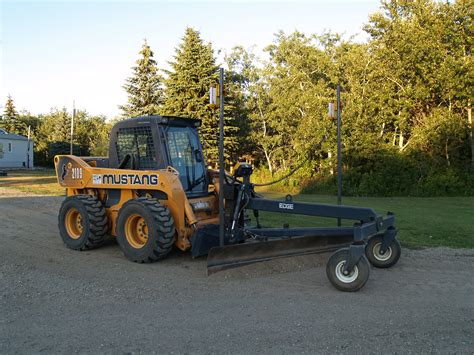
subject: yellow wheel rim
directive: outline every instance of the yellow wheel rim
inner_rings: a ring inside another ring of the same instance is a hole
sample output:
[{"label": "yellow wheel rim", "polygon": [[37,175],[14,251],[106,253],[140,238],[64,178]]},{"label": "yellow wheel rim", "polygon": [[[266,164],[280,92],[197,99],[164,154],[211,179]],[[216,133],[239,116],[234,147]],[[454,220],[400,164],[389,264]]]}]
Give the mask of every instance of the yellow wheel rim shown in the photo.
[{"label": "yellow wheel rim", "polygon": [[125,223],[125,235],[128,242],[132,247],[138,249],[143,247],[146,243],[148,239],[148,228],[146,223],[143,217],[137,214],[131,214],[127,219]]},{"label": "yellow wheel rim", "polygon": [[68,234],[72,239],[76,239],[80,238],[83,232],[82,216],[78,210],[74,208],[72,208],[67,211],[65,218],[65,226]]}]

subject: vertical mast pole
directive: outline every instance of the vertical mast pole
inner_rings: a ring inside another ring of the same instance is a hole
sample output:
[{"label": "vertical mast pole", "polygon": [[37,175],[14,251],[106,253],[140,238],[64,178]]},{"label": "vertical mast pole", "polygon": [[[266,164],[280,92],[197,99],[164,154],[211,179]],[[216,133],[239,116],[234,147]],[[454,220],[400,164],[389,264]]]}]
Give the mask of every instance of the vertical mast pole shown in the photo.
[{"label": "vertical mast pole", "polygon": [[225,177],[224,162],[224,96],[223,92],[224,80],[224,69],[220,67],[219,72],[219,89],[220,107],[219,130],[219,245],[224,247],[225,219],[224,196],[224,181]]},{"label": "vertical mast pole", "polygon": [[[337,197],[337,201],[338,205],[342,205],[342,161],[341,138],[341,113],[340,90],[340,83],[337,86],[337,192],[338,196]],[[341,218],[338,218],[338,226],[341,226]]]}]

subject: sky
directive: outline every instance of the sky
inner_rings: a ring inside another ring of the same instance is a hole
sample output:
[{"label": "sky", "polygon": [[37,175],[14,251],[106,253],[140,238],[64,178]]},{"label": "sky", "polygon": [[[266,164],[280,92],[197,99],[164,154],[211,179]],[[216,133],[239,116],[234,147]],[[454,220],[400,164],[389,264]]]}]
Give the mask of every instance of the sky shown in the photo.
[{"label": "sky", "polygon": [[368,38],[361,28],[368,21],[368,15],[378,10],[380,4],[378,0],[363,0],[237,1],[107,1],[22,1],[0,0],[0,110],[3,111],[7,95],[11,95],[18,110],[26,110],[34,114],[47,113],[54,107],[72,110],[73,100],[77,109],[84,109],[94,115],[102,114],[112,118],[120,113],[118,106],[127,102],[126,93],[122,87],[138,57],[138,53],[145,37],[153,51],[159,67],[166,68],[183,36],[186,26],[199,30],[204,41],[212,44],[220,63],[224,53],[237,44],[252,49],[257,54],[262,54],[262,49],[273,42],[274,34],[280,30],[290,33],[296,30],[309,34],[318,34],[328,30],[344,34],[345,38],[352,36],[358,41],[364,41]]}]

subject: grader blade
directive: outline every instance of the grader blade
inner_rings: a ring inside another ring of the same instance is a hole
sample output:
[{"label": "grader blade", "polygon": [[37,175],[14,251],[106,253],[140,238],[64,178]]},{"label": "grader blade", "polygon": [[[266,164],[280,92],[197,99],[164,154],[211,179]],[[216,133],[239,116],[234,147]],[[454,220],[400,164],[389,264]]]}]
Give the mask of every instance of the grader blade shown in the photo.
[{"label": "grader blade", "polygon": [[244,243],[211,248],[208,254],[207,265],[208,275],[227,269],[248,265],[254,263],[293,256],[331,252],[348,245],[352,242],[353,238],[352,234],[343,234],[335,236],[313,236],[295,237],[284,239],[261,241],[249,241]]}]

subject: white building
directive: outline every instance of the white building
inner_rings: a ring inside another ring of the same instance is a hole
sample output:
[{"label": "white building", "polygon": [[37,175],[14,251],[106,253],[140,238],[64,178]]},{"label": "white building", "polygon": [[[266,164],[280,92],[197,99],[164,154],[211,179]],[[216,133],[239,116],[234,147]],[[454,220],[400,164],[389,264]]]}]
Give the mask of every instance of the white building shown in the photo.
[{"label": "white building", "polygon": [[28,138],[24,136],[16,134],[10,134],[0,128],[0,168],[33,168],[33,140],[28,140]]}]

